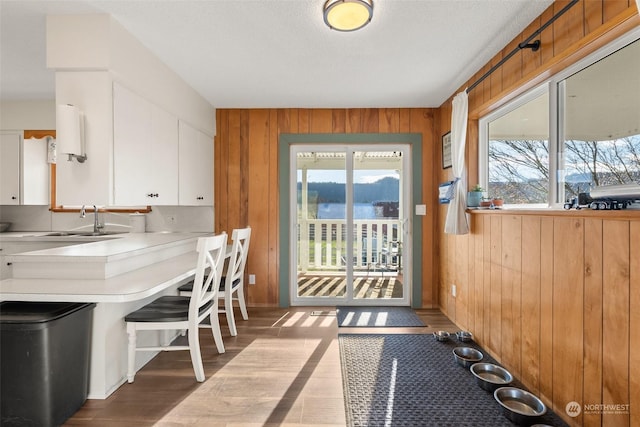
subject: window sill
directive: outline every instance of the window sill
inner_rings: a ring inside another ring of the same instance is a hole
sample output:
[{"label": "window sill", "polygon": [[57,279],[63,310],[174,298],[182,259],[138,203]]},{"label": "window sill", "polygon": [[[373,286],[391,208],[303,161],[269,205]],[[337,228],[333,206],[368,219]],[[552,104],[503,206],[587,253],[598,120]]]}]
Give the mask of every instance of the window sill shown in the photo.
[{"label": "window sill", "polygon": [[640,219],[640,209],[610,210],[594,210],[588,209],[574,210],[576,209],[568,210],[557,208],[533,209],[503,208],[505,209],[481,209],[467,208],[466,212],[475,215],[516,215],[539,216],[570,217],[584,217],[595,218],[618,219]]}]

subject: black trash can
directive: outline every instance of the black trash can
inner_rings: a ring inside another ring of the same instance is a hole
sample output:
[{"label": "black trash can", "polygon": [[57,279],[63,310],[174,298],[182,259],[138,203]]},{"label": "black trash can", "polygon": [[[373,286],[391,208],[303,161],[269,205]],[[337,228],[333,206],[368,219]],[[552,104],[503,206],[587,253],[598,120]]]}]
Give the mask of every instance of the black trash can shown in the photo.
[{"label": "black trash can", "polygon": [[0,413],[2,426],[57,426],[62,424],[82,406],[86,400],[88,391],[92,316],[95,303],[37,302],[1,302],[0,307]]}]

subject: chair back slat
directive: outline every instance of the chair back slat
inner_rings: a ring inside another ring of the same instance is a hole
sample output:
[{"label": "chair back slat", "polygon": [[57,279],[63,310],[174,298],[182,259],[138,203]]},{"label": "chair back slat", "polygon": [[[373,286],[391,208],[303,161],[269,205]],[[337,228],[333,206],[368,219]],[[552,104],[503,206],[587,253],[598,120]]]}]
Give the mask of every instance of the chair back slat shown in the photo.
[{"label": "chair back slat", "polygon": [[248,255],[251,233],[251,227],[241,229],[234,229],[232,233],[232,242],[231,257],[226,274],[225,292],[230,292],[235,281],[239,279],[239,283],[235,286],[242,286],[244,281],[244,271]]},{"label": "chair back slat", "polygon": [[224,262],[227,243],[227,234],[224,232],[219,235],[199,238],[197,244],[197,249],[198,257],[195,278],[191,297],[189,310],[198,313],[201,307],[213,300],[217,302],[219,287],[221,280]]}]

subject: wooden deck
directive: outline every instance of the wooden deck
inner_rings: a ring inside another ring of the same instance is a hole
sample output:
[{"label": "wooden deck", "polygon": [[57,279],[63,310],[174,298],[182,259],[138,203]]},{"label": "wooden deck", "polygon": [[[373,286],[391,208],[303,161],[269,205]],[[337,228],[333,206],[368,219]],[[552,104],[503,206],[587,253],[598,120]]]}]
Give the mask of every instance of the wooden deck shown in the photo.
[{"label": "wooden deck", "polygon": [[[403,297],[403,289],[402,276],[395,273],[381,273],[379,272],[364,276],[358,276],[354,277],[354,297],[365,299],[394,299]],[[301,297],[338,297],[345,296],[347,283],[346,276],[342,275],[330,275],[309,274],[298,277],[298,295]]]}]

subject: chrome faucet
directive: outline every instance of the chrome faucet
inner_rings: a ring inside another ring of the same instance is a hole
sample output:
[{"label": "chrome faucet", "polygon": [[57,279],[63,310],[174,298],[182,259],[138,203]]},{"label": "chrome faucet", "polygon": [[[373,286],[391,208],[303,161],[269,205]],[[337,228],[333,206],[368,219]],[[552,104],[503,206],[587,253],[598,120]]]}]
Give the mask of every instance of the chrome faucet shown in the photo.
[{"label": "chrome faucet", "polygon": [[[98,209],[96,205],[93,205],[94,211],[94,227],[93,232],[96,233],[100,233],[100,232],[104,227],[104,225],[99,223],[99,213]],[[83,205],[80,211],[80,215],[81,219],[86,217],[86,212],[85,205]]]}]

